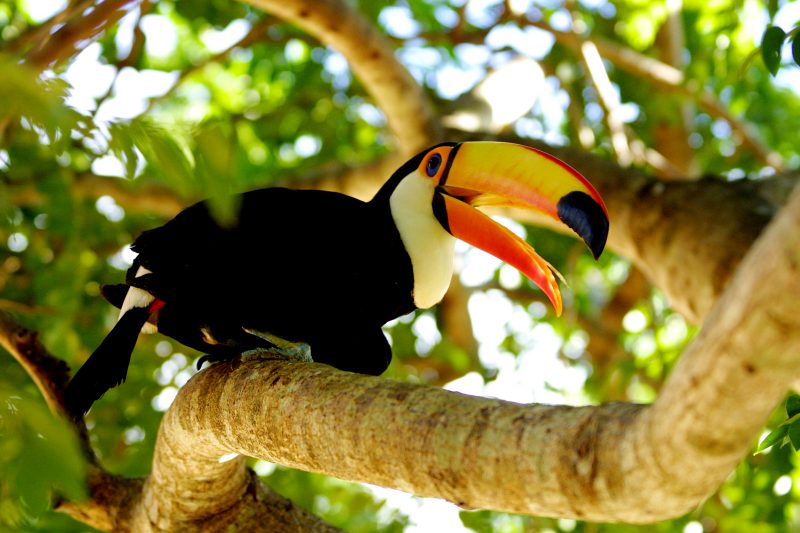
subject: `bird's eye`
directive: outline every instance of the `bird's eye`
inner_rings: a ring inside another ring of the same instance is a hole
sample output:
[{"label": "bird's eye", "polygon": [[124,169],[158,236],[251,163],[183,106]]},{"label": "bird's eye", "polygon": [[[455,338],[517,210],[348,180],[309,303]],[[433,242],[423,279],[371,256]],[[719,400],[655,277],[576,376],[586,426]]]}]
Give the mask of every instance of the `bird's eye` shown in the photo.
[{"label": "bird's eye", "polygon": [[428,160],[426,166],[426,172],[429,177],[434,177],[437,173],[440,167],[442,162],[442,158],[440,154],[436,153],[431,156]]}]

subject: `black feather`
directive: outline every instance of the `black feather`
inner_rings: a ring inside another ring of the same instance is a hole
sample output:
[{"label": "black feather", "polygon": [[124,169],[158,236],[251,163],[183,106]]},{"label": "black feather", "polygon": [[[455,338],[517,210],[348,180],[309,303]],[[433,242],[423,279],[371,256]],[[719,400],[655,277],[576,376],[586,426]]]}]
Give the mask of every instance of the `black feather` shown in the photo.
[{"label": "black feather", "polygon": [[88,411],[92,404],[108,390],[125,381],[132,352],[141,329],[149,317],[148,308],[132,308],[123,315],[103,341],[79,370],[68,384],[65,395],[66,408],[74,417],[79,418]]}]

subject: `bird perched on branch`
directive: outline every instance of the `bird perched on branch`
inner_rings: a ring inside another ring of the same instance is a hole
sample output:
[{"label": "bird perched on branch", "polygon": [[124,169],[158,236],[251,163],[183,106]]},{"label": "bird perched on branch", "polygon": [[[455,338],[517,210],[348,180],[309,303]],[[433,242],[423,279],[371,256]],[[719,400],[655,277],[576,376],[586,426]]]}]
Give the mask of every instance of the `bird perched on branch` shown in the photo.
[{"label": "bird perched on branch", "polygon": [[563,304],[553,268],[523,240],[475,208],[482,206],[506,206],[538,211],[571,228],[587,245],[596,259],[603,250],[609,227],[606,207],[596,190],[581,174],[551,155],[520,145],[492,142],[441,143],[419,153],[399,168],[368,203],[334,192],[269,188],[241,194],[234,224],[220,225],[203,202],[193,205],[162,226],[143,233],[131,246],[138,254],[123,284],[104,287],[103,295],[121,310],[117,324],[69,383],[66,394],[67,408],[76,416],[83,415],[106,390],[123,382],[140,330],[154,329],[217,360],[266,351],[304,356],[343,370],[378,375],[388,367],[392,353],[381,327],[390,320],[419,308],[430,308],[443,298],[452,277],[455,239],[466,241],[517,268],[545,292],[559,315]]}]

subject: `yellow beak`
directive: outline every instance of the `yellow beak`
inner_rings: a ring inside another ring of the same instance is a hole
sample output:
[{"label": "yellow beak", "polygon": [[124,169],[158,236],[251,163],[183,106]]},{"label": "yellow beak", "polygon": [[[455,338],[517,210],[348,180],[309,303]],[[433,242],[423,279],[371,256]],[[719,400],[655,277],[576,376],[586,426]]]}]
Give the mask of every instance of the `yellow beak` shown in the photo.
[{"label": "yellow beak", "polygon": [[522,145],[494,142],[469,142],[455,145],[449,153],[447,165],[441,175],[437,189],[444,199],[445,227],[455,237],[481,249],[517,268],[545,292],[560,316],[562,309],[561,294],[551,265],[539,256],[529,244],[504,227],[474,208],[482,206],[505,206],[537,211],[549,216],[570,228],[583,239],[596,258],[601,254],[606,242],[609,225],[607,211],[599,194],[587,180],[569,165],[548,154]]}]

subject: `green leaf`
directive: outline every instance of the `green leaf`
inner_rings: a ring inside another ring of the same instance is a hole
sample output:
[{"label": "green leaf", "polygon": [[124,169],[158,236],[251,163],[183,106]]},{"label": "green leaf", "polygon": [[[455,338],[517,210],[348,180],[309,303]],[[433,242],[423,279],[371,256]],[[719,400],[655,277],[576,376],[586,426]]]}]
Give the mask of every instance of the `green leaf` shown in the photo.
[{"label": "green leaf", "polygon": [[786,32],[777,26],[773,26],[766,29],[762,39],[761,46],[762,59],[769,72],[774,76],[777,72],[780,66],[781,58],[781,49],[786,37]]},{"label": "green leaf", "polygon": [[47,137],[47,144],[55,151],[62,151],[70,142],[70,130],[77,127],[81,117],[77,112],[63,105],[63,100],[68,95],[69,85],[62,80],[54,79],[43,81],[39,80],[39,72],[0,53],[0,72],[2,72],[2,81],[0,85],[0,119],[16,119],[23,117],[32,125],[37,126]]},{"label": "green leaf", "polygon": [[755,452],[756,454],[760,453],[776,444],[787,436],[789,426],[785,425],[782,425],[767,435],[759,444]]},{"label": "green leaf", "polygon": [[787,399],[786,404],[786,412],[788,417],[790,418],[800,414],[800,395],[795,394],[791,394]]},{"label": "green leaf", "polygon": [[796,64],[800,67],[800,37],[796,33],[793,39],[791,50],[793,59]]},{"label": "green leaf", "polygon": [[202,184],[204,193],[208,198],[208,204],[212,215],[222,226],[229,226],[234,223],[239,209],[238,198],[232,194],[237,188],[234,182],[236,175],[235,145],[227,127],[219,121],[210,121],[198,129],[195,139],[197,149],[195,154],[196,166],[195,178]]},{"label": "green leaf", "polygon": [[776,14],[779,8],[779,5],[778,0],[768,0],[767,3],[767,7],[770,18],[773,18]]},{"label": "green leaf", "polygon": [[794,423],[798,421],[800,421],[800,413],[799,413],[790,417],[781,424],[783,426],[787,426]]},{"label": "green leaf", "polygon": [[[86,467],[77,438],[72,429],[63,419],[53,416],[39,398],[35,399],[17,395],[16,391],[0,388],[0,438],[4,443],[0,460],[0,504],[6,495],[11,497],[7,501],[21,513],[39,516],[51,506],[53,492],[74,501],[86,499],[86,489],[85,485]],[[0,515],[0,527],[5,518]]]},{"label": "green leaf", "polygon": [[494,515],[489,511],[459,511],[459,517],[464,525],[478,533],[489,533],[495,530],[493,521]]},{"label": "green leaf", "polygon": [[796,421],[791,424],[787,426],[787,435],[794,449],[796,450],[800,449],[800,421]]}]

